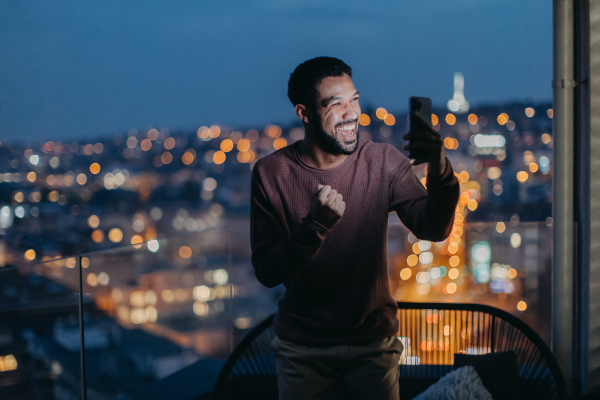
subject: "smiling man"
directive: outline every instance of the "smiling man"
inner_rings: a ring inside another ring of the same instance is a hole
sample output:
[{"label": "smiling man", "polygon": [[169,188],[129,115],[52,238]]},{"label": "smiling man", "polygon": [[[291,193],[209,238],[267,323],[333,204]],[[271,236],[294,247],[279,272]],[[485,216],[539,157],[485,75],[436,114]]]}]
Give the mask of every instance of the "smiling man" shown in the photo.
[{"label": "smiling man", "polygon": [[[352,69],[339,59],[320,57],[301,63],[291,75],[288,85],[288,96],[305,127],[305,138],[259,160],[253,168],[251,187],[251,233],[252,261],[258,281],[268,287],[285,286],[274,321],[275,337],[271,344],[277,360],[277,379],[280,399],[334,399],[337,388],[345,399],[399,399],[398,363],[403,347],[396,337],[399,326],[396,316],[397,306],[389,290],[386,249],[388,214],[394,210],[405,225],[419,238],[434,241],[444,240],[450,233],[459,192],[459,184],[444,153],[440,136],[423,121],[421,130],[405,135],[409,142],[405,147],[416,158],[413,163],[392,145],[359,139],[358,120],[360,115],[359,94],[352,82]],[[426,163],[428,167],[427,190],[415,177],[411,164]]]}]

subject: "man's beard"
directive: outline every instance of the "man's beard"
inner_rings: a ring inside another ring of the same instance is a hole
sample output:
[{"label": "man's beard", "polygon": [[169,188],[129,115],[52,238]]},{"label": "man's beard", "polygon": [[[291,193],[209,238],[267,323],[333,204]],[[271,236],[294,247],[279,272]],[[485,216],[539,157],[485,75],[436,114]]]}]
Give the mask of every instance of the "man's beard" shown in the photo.
[{"label": "man's beard", "polygon": [[349,155],[354,153],[358,147],[358,143],[359,135],[358,129],[356,129],[355,135],[356,135],[352,150],[346,150],[338,140],[325,132],[323,128],[322,122],[319,114],[315,111],[312,111],[313,115],[315,115],[315,120],[313,126],[316,138],[319,143],[320,147],[325,151],[332,154],[340,154]]}]

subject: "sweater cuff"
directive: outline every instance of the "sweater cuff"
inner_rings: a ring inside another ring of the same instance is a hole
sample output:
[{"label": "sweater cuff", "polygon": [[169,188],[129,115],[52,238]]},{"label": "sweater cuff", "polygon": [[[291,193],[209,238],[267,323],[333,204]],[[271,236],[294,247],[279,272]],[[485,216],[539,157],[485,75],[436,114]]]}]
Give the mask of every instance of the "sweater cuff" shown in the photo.
[{"label": "sweater cuff", "polygon": [[310,213],[308,213],[307,216],[302,219],[303,222],[310,228],[318,233],[322,235],[324,235],[330,230],[315,220],[314,219]]}]

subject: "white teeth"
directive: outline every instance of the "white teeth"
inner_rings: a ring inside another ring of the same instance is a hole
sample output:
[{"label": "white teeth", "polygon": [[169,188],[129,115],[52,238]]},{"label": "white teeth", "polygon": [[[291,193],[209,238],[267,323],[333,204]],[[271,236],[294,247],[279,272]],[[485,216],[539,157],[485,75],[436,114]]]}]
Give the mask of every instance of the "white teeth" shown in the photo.
[{"label": "white teeth", "polygon": [[339,128],[338,129],[338,130],[349,131],[353,131],[355,129],[355,125],[353,124],[351,125],[346,125]]}]

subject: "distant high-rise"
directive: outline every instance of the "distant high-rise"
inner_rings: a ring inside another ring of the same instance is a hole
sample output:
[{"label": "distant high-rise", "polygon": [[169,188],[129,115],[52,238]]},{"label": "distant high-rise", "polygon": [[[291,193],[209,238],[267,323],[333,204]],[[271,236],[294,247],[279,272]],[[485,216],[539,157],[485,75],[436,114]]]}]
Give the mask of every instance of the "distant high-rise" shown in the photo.
[{"label": "distant high-rise", "polygon": [[469,109],[469,104],[466,100],[464,94],[464,77],[462,73],[456,72],[454,75],[454,93],[453,98],[448,101],[447,106],[450,111],[460,113],[466,113]]}]

